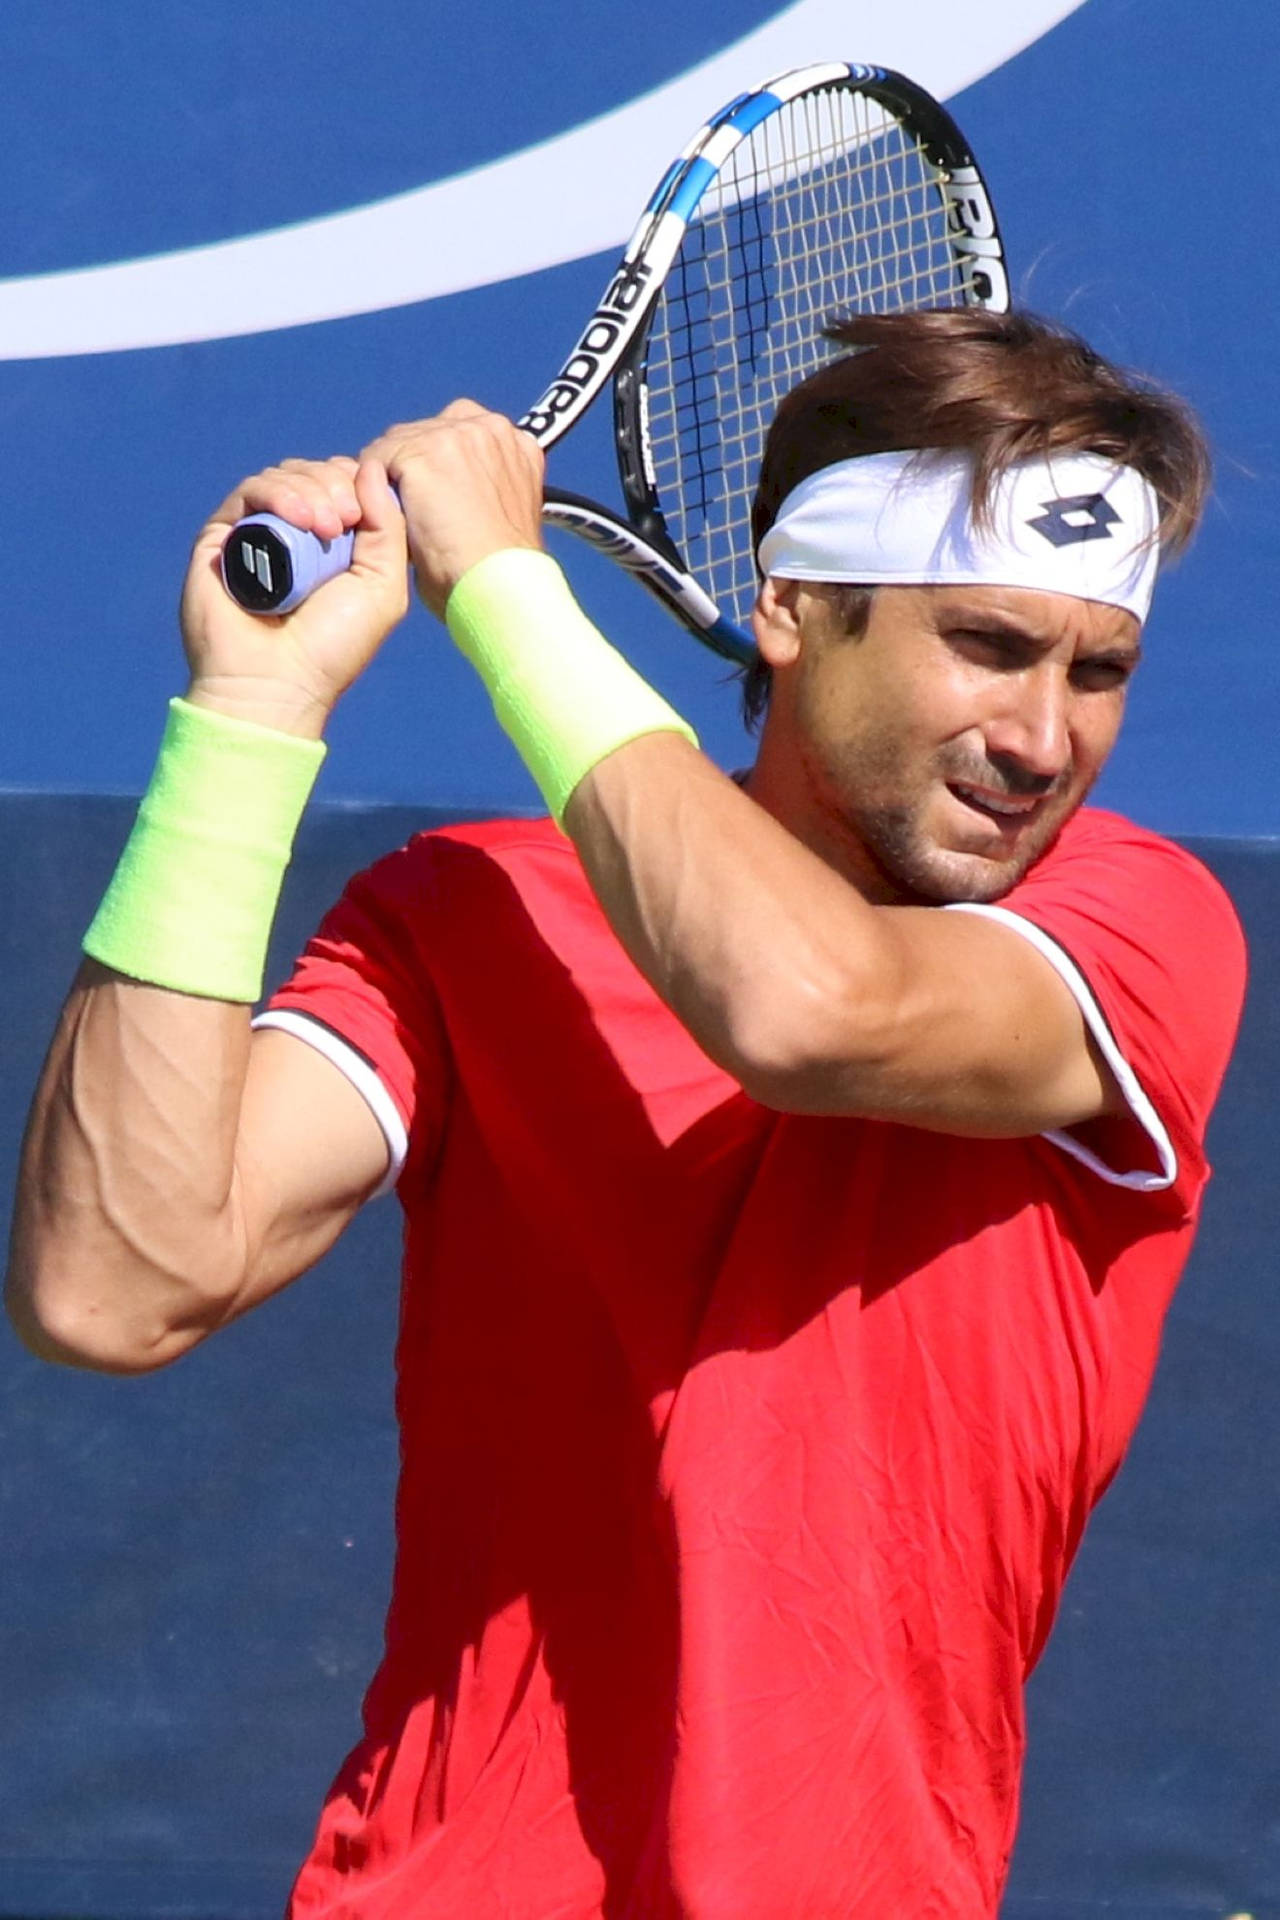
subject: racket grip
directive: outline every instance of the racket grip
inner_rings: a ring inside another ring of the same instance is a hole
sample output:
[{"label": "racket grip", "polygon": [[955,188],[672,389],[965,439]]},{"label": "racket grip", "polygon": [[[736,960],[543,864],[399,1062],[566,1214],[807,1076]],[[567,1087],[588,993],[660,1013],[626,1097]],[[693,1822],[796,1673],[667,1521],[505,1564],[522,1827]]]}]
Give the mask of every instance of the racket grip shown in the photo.
[{"label": "racket grip", "polygon": [[281,616],[297,607],[322,584],[350,567],[355,534],[349,531],[326,542],[310,531],[302,530],[267,512],[243,518],[230,531],[222,551],[222,578],[229,596],[247,610],[259,614]]}]

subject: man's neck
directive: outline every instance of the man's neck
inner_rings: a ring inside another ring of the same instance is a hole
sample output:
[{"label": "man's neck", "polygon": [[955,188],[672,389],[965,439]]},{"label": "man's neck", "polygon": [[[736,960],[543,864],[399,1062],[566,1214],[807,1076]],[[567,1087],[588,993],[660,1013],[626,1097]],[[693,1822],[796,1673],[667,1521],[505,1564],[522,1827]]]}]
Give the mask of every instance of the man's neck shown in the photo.
[{"label": "man's neck", "polygon": [[745,792],[797,839],[848,882],[871,904],[894,904],[901,897],[870,856],[850,824],[822,805],[804,763],[789,747],[784,751],[778,746],[766,720],[756,761],[740,780]]}]

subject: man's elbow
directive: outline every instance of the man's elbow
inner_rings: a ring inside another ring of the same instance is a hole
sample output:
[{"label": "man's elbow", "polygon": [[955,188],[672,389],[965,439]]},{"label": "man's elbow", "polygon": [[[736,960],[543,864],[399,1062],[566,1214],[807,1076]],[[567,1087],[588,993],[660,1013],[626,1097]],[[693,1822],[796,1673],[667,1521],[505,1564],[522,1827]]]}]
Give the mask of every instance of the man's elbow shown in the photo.
[{"label": "man's elbow", "polygon": [[59,1276],[14,1253],[6,1273],[4,1295],[6,1311],[16,1336],[34,1357],[56,1365],[120,1375],[149,1374],[171,1362],[194,1345],[201,1334],[161,1324],[146,1325],[139,1317],[115,1314],[81,1284],[70,1286],[59,1284]]},{"label": "man's elbow", "polygon": [[796,1114],[857,1113],[870,1096],[886,1052],[871,997],[846,968],[837,964],[812,967],[783,981],[774,980],[737,1009],[733,1030],[733,1071],[744,1091],[758,1103],[776,1112]]}]

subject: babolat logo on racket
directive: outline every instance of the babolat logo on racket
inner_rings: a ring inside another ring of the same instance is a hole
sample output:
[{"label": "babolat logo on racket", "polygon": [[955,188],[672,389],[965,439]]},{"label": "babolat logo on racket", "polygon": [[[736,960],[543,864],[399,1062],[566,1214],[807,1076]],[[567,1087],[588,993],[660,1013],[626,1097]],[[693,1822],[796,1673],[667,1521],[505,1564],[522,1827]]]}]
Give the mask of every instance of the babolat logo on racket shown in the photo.
[{"label": "babolat logo on racket", "polygon": [[1009,290],[993,207],[977,168],[957,165],[940,182],[947,205],[947,234],[959,263],[968,302],[1005,311],[1009,301]]},{"label": "babolat logo on racket", "polygon": [[1026,522],[1057,548],[1091,541],[1111,538],[1111,528],[1121,522],[1121,516],[1102,494],[1065,497],[1042,504],[1044,512]]},{"label": "babolat logo on racket", "polygon": [[947,202],[949,230],[954,237],[993,239],[996,234],[995,214],[985,187],[975,167],[955,167],[943,182],[943,192]]},{"label": "babolat logo on racket", "polygon": [[573,352],[555,380],[532,409],[518,423],[539,439],[581,408],[607,376],[632,331],[635,313],[647,296],[653,277],[652,269],[639,261],[623,263],[587,324]]}]

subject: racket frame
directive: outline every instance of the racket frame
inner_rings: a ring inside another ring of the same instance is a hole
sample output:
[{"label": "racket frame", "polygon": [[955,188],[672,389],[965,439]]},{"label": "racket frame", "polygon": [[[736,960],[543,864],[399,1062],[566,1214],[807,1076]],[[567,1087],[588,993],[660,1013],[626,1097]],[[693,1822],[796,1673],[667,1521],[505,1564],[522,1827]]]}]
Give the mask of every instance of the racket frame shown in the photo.
[{"label": "racket frame", "polygon": [[989,192],[969,144],[951,115],[921,87],[893,69],[830,61],[793,69],[734,99],[705,124],[672,162],[648,202],[593,313],[557,376],[517,423],[549,451],[582,417],[612,379],[615,451],[627,514],[625,519],[582,496],[548,489],[543,518],[588,541],[631,572],[704,644],[739,665],[755,657],[751,636],[720,609],[689,568],[668,529],[658,488],[648,420],[645,373],[651,328],[665,281],[706,192],[737,149],[765,119],[808,93],[844,86],[868,96],[912,131],[937,175],[962,302],[1000,312],[1008,310],[1010,292],[1000,231]]}]

